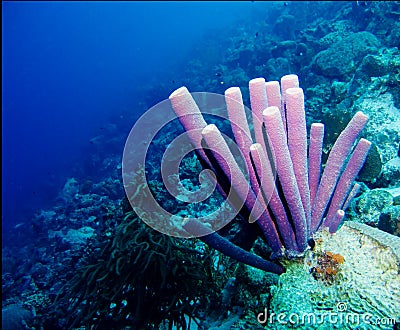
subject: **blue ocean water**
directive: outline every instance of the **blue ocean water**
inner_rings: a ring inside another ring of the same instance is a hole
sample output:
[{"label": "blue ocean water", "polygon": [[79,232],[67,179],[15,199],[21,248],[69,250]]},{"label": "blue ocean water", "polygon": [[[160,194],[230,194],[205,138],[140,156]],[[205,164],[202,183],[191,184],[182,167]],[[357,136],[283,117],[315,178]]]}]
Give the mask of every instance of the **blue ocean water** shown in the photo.
[{"label": "blue ocean water", "polygon": [[[68,177],[76,175],[82,176],[91,139],[101,134],[107,125],[123,113],[128,113],[132,116],[121,135],[127,135],[133,122],[144,110],[137,105],[144,98],[142,86],[158,81],[173,81],[182,60],[204,34],[215,29],[224,29],[244,15],[250,15],[256,4],[250,2],[212,2],[47,2],[3,2],[3,222],[3,235],[15,225],[28,222],[34,211],[51,205]],[[166,93],[147,100],[150,106],[167,97]],[[112,151],[122,153],[124,140],[120,142],[119,150]],[[94,169],[85,175],[96,175]]]}]

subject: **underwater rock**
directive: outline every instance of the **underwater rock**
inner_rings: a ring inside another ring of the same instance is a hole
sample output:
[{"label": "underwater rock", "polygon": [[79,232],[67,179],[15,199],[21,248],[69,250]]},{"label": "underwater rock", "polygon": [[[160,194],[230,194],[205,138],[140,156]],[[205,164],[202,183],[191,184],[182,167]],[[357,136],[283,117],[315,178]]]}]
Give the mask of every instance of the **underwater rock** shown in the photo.
[{"label": "underwater rock", "polygon": [[312,66],[317,74],[328,77],[337,78],[340,80],[347,80],[354,72],[363,59],[368,54],[376,54],[381,42],[371,33],[364,31],[362,32],[354,33],[343,39],[333,44],[327,49],[320,52],[314,57]]},{"label": "underwater rock", "polygon": [[283,57],[289,57],[285,55],[289,55],[294,52],[295,52],[297,45],[298,44],[294,41],[290,40],[286,40],[276,44],[275,46],[271,48],[271,54],[274,58]]},{"label": "underwater rock", "polygon": [[332,103],[337,104],[338,104],[345,100],[345,99],[347,95],[347,84],[343,82],[337,81],[333,81],[331,85],[331,99]]},{"label": "underwater rock", "polygon": [[[342,40],[350,35],[355,32],[355,28],[351,21],[347,20],[337,20],[326,23],[328,28],[323,35],[318,37],[318,33],[315,37],[319,39],[318,43],[325,49],[329,47],[333,44]],[[317,30],[320,29],[320,23],[317,28]]]},{"label": "underwater rock", "polygon": [[283,57],[279,57],[277,58],[272,58],[268,59],[265,65],[265,69],[267,73],[268,71],[272,77],[281,77],[283,72],[287,72],[290,67],[290,63],[288,59]]},{"label": "underwater rock", "polygon": [[391,33],[386,37],[388,46],[394,47],[398,47],[400,38],[400,27],[398,23],[397,22],[397,26],[392,29],[391,28]]},{"label": "underwater rock", "polygon": [[67,233],[63,233],[62,231],[55,231],[49,230],[49,238],[59,237],[63,239],[63,242],[67,242],[67,243],[71,244],[71,246],[76,248],[79,249],[81,244],[85,244],[87,239],[91,238],[95,233],[95,229],[92,228],[88,226],[87,226],[77,229],[68,229]]},{"label": "underwater rock", "polygon": [[398,48],[385,49],[387,48],[381,48],[378,55],[369,55],[365,56],[361,64],[357,69],[349,85],[348,92],[349,96],[353,96],[355,99],[359,96],[367,92],[367,96],[371,97],[371,91],[378,90],[380,95],[387,92],[391,93],[394,99],[395,106],[398,107],[397,96],[399,88],[398,87],[398,77],[400,66],[400,54]]},{"label": "underwater rock", "polygon": [[361,65],[361,69],[370,77],[377,77],[385,75],[389,73],[389,57],[385,56],[382,54],[378,55],[369,55],[365,56],[363,60]]},{"label": "underwater rock", "polygon": [[390,93],[386,93],[377,86],[370,86],[369,90],[364,91],[363,95],[361,96],[355,101],[353,111],[362,111],[369,116],[369,121],[364,130],[364,137],[368,139],[377,146],[383,164],[387,163],[390,159],[397,157],[398,142],[400,141],[400,122],[399,109],[395,107],[392,94]]},{"label": "underwater rock", "polygon": [[358,214],[359,214],[358,219],[360,222],[365,223],[377,225],[379,220],[379,217],[384,208],[388,207],[393,205],[393,199],[392,195],[388,192],[382,189],[373,189],[363,194],[359,199],[357,204]]},{"label": "underwater rock", "polygon": [[249,291],[252,295],[256,295],[260,288],[268,287],[272,285],[276,285],[279,280],[279,276],[275,274],[268,272],[263,271],[250,266],[244,264],[241,270],[237,276],[237,279],[240,286],[241,282],[246,284],[240,290],[244,291],[245,290]]},{"label": "underwater rock", "polygon": [[[278,285],[272,287],[272,297],[270,307],[264,306],[267,315],[268,329],[283,329],[285,325],[298,329],[308,329],[314,325],[321,329],[352,329],[356,328],[369,329],[393,329],[394,319],[400,318],[400,238],[371,227],[355,222],[346,222],[335,235],[331,235],[326,231],[322,231],[318,238],[316,247],[304,261],[294,260],[286,264],[287,272],[280,276]],[[313,254],[325,252],[340,255],[340,268],[331,284],[321,280],[316,280],[310,272],[310,266],[307,262]],[[380,321],[380,327],[373,326],[375,321]],[[276,318],[280,315],[280,321]]]},{"label": "underwater rock", "polygon": [[12,304],[7,306],[2,309],[2,330],[15,330],[28,329],[26,322],[32,319],[32,314],[27,310],[18,304]]},{"label": "underwater rock", "polygon": [[372,144],[370,150],[368,154],[365,162],[361,170],[358,175],[358,179],[357,180],[364,182],[375,182],[379,175],[380,175],[382,168],[382,164],[379,152],[375,144]]},{"label": "underwater rock", "polygon": [[65,199],[65,200],[72,199],[75,195],[75,194],[79,193],[79,185],[78,181],[74,178],[69,178],[65,184],[60,194],[60,198]]},{"label": "underwater rock", "polygon": [[393,199],[393,204],[396,205],[400,205],[400,187],[397,187],[393,188],[383,188],[381,189],[388,192],[392,195]]},{"label": "underwater rock", "polygon": [[395,157],[387,162],[383,167],[381,176],[384,183],[388,185],[390,187],[399,187],[400,185],[400,157]]},{"label": "underwater rock", "polygon": [[285,40],[292,40],[295,38],[295,34],[296,18],[292,15],[283,14],[277,18],[275,24],[272,31]]},{"label": "underwater rock", "polygon": [[400,205],[396,205],[394,206],[388,207],[383,210],[379,218],[378,228],[384,231],[397,236],[400,236]]}]

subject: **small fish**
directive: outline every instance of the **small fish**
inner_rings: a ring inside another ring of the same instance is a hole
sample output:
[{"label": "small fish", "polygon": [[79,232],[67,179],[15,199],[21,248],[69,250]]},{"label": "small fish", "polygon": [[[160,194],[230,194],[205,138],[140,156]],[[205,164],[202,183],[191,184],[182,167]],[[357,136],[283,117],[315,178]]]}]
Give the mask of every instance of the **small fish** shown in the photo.
[{"label": "small fish", "polygon": [[26,223],[21,222],[23,223],[19,223],[13,227],[15,228],[13,229],[16,229],[24,225]]},{"label": "small fish", "polygon": [[222,73],[218,72],[215,74],[217,77],[221,77],[222,75]]},{"label": "small fish", "polygon": [[255,35],[256,39],[258,37],[259,33],[260,32],[256,32]]}]

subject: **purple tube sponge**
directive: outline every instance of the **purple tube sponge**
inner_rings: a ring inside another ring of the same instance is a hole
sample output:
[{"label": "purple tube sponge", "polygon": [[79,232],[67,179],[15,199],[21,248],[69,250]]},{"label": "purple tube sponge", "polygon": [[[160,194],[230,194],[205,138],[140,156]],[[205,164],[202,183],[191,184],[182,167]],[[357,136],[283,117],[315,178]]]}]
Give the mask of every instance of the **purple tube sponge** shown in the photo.
[{"label": "purple tube sponge", "polygon": [[186,221],[183,225],[184,229],[190,233],[195,235],[205,243],[220,252],[238,261],[249,265],[259,269],[277,274],[281,274],[286,270],[281,266],[279,265],[264,259],[235,245],[198,221],[192,218],[187,218]]},{"label": "purple tube sponge", "polygon": [[[323,173],[321,164],[324,132],[324,125],[320,123],[312,124],[308,144],[304,103],[304,95],[296,75],[288,75],[281,78],[281,84],[277,81],[265,82],[265,78],[257,78],[250,81],[249,86],[253,126],[254,142],[245,112],[241,93],[239,87],[232,87],[225,91],[225,100],[233,133],[248,172],[248,177],[242,171],[221,133],[215,125],[208,125],[202,116],[200,110],[186,88],[182,87],[171,94],[170,98],[172,106],[203,162],[217,172],[218,187],[225,197],[233,190],[236,201],[228,201],[239,210],[247,221],[257,223],[275,256],[285,255],[289,257],[301,255],[308,247],[308,241],[319,228],[323,227],[334,233],[339,227],[345,216],[345,209],[358,190],[360,185],[353,184],[367,156],[371,143],[362,138],[354,148],[360,133],[369,118],[361,112],[357,112],[337,139],[329,155]],[[235,259],[261,269],[277,273],[282,271],[281,266],[271,263],[236,246],[218,234],[210,232],[207,226],[193,219],[189,219],[184,226],[185,230],[194,235],[199,232],[203,233],[201,239],[211,246]]]}]

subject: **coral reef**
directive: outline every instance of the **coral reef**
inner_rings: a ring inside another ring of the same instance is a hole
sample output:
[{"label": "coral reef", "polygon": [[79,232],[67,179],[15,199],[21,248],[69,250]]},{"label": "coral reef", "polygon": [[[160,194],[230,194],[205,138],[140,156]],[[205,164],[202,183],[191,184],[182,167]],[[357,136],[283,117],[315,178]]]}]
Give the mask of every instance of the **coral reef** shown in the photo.
[{"label": "coral reef", "polygon": [[[321,160],[324,165],[335,140],[355,113],[360,110],[369,116],[369,123],[361,135],[372,142],[371,161],[367,160],[367,178],[362,174],[355,180],[363,182],[346,212],[346,218],[357,222],[361,220],[400,237],[399,197],[400,175],[400,115],[400,63],[399,42],[400,38],[399,3],[395,1],[377,2],[333,2],[253,2],[248,4],[258,6],[250,18],[244,18],[228,29],[206,33],[176,68],[167,67],[163,75],[147,77],[140,86],[135,86],[134,102],[123,109],[115,108],[108,124],[87,143],[82,157],[68,176],[61,179],[60,196],[50,205],[39,205],[35,216],[16,219],[14,230],[3,233],[2,274],[2,328],[7,329],[64,329],[76,319],[75,328],[82,328],[86,325],[121,329],[137,310],[127,293],[146,299],[146,307],[154,308],[159,298],[164,307],[162,316],[141,314],[136,324],[160,324],[160,328],[189,326],[188,314],[199,329],[266,329],[256,320],[259,313],[305,313],[348,312],[350,316],[370,313],[387,323],[378,325],[364,324],[361,328],[393,329],[399,326],[390,323],[399,307],[398,259],[394,257],[392,235],[387,243],[376,237],[377,229],[372,232],[347,222],[333,235],[322,232],[308,258],[291,260],[284,264],[286,272],[280,276],[249,267],[212,250],[199,240],[178,241],[155,235],[121,204],[124,194],[121,176],[121,150],[131,125],[141,114],[182,85],[193,91],[210,91],[222,94],[227,86],[239,86],[243,94],[243,104],[250,104],[249,80],[253,77],[265,77],[269,80],[277,80],[288,72],[298,74],[304,87],[307,128],[317,121],[325,124],[324,146]],[[178,122],[173,122],[154,141],[146,170],[151,178],[152,193],[162,199],[164,207],[184,217],[211,212],[222,200],[220,196],[212,196],[205,205],[188,208],[173,202],[161,182],[158,167],[162,147],[183,131]],[[241,219],[236,219],[218,233],[243,249],[268,260],[272,253],[261,237],[263,233],[245,227]],[[192,179],[203,167],[192,153],[189,159],[183,159],[181,173],[184,187],[195,189],[197,182]],[[343,256],[344,262],[338,265],[337,273],[326,281],[326,266],[331,262],[326,252]],[[157,295],[150,297],[139,293],[140,282],[136,273],[150,275],[144,280]],[[316,266],[321,255],[325,272],[323,277],[315,279],[311,268]],[[348,61],[341,61],[334,50],[337,45],[354,47],[349,52],[340,52]],[[141,239],[150,238],[162,246],[155,245],[156,253],[149,258],[151,250]],[[163,272],[153,261],[164,263],[167,253],[173,260]],[[79,234],[83,227],[91,236],[71,239],[70,233]],[[194,300],[197,294],[201,297],[191,303],[182,296],[192,288],[200,292],[188,292]],[[356,327],[354,323],[336,324],[339,329]],[[336,327],[327,323],[316,325],[322,330]],[[296,327],[290,324],[281,325],[276,322],[270,328]],[[182,272],[174,279],[172,265]],[[86,304],[85,296],[93,303],[92,308]],[[132,251],[141,251],[138,261]],[[172,302],[169,315],[165,305]],[[67,296],[76,299],[71,306]],[[294,22],[293,26],[285,26],[285,22]],[[166,297],[171,288],[177,290]],[[49,176],[49,184],[53,184],[53,177]],[[88,311],[86,318],[81,311]],[[96,312],[104,318],[96,318]]]}]

